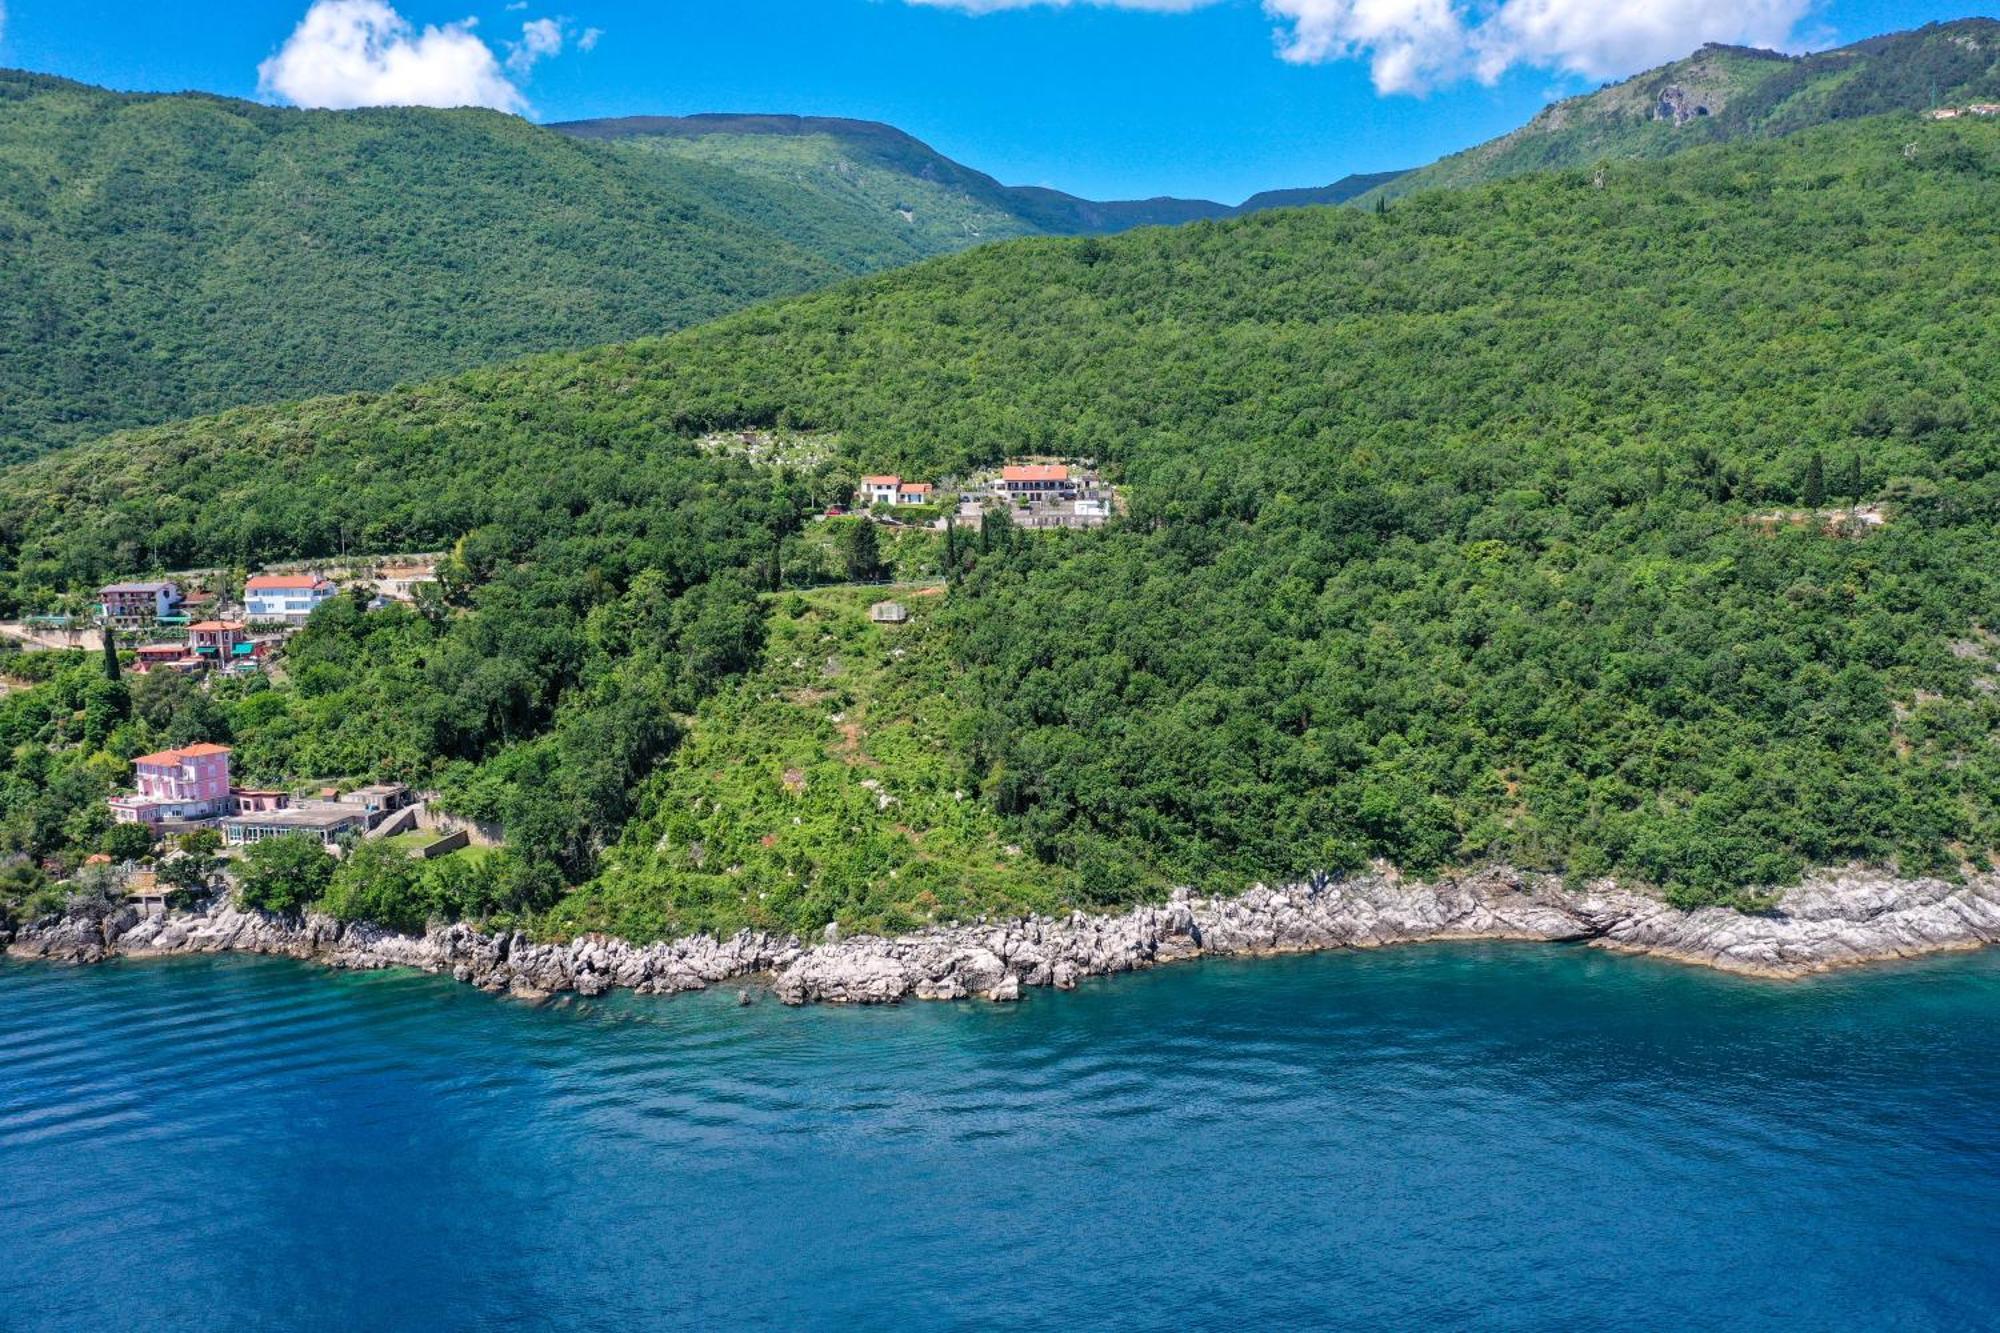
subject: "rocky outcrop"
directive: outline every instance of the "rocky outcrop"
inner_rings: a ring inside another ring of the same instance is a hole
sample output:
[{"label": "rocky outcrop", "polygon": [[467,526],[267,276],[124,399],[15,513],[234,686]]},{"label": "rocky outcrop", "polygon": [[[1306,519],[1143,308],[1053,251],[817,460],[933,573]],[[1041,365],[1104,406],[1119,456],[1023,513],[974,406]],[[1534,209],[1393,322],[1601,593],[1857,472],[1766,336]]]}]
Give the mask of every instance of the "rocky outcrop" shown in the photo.
[{"label": "rocky outcrop", "polygon": [[1168,902],[1106,916],[1079,914],[938,927],[891,939],[826,932],[825,942],[809,948],[793,937],[746,931],[724,940],[702,935],[642,947],[595,934],[555,944],[453,924],[416,938],[319,916],[288,920],[219,903],[198,912],[143,917],[128,908],[106,917],[51,918],[24,928],[8,950],[15,956],[85,963],[110,957],[238,951],[311,959],[339,968],[411,966],[494,991],[535,999],[563,991],[595,996],[617,987],[645,994],[672,994],[762,973],[785,1003],[891,1003],[907,998],[1017,1000],[1025,987],[1072,988],[1083,978],[1133,971],[1187,958],[1288,953],[1438,940],[1503,939],[1582,942],[1759,976],[1789,978],[1837,967],[2000,942],[2000,875],[1958,883],[1899,879],[1861,870],[1823,875],[1786,892],[1769,913],[1745,913],[1719,907],[1686,912],[1604,880],[1572,891],[1557,880],[1499,871],[1416,884],[1389,873],[1252,890],[1234,898],[1200,898],[1181,890]]},{"label": "rocky outcrop", "polygon": [[311,913],[299,920],[241,908],[220,899],[200,911],[144,916],[129,908],[102,919],[55,918],[25,927],[7,948],[10,956],[72,962],[95,962],[111,956],[142,957],[229,952],[275,955],[315,961],[334,968],[362,970],[402,966],[445,975],[483,989],[535,998],[565,991],[594,996],[619,987],[648,995],[701,989],[727,979],[786,968],[801,952],[796,939],[746,931],[723,940],[701,935],[642,947],[595,934],[563,943],[540,943],[518,932],[486,934],[462,924],[438,927],[418,937]]},{"label": "rocky outcrop", "polygon": [[1671,122],[1676,128],[1683,127],[1693,120],[1710,115],[1710,107],[1701,101],[1695,93],[1677,83],[1662,88],[1653,118],[1657,120]]}]

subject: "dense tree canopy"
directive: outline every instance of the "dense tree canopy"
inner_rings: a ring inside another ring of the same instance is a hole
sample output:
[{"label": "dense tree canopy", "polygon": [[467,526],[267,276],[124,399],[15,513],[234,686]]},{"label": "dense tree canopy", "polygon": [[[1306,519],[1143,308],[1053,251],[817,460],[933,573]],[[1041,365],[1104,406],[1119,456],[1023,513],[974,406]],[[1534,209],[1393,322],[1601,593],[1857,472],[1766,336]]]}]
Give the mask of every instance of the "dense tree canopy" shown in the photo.
[{"label": "dense tree canopy", "polygon": [[[1095,456],[1123,480],[1130,513],[1100,533],[993,531],[953,545],[960,578],[940,613],[955,679],[932,692],[972,792],[1083,901],[1113,902],[1177,878],[1222,884],[1385,859],[1419,870],[1489,859],[1656,882],[1684,902],[1717,901],[1849,856],[1953,874],[2000,843],[1994,620],[2000,612],[2000,421],[1993,395],[2000,264],[2000,126],[1891,117],[1649,164],[1540,176],[1370,211],[1307,210],[1101,240],[1013,242],[760,309],[666,339],[535,361],[391,393],[254,411],[119,437],[12,471],[0,500],[7,597],[23,606],[116,572],[369,549],[454,546],[446,604],[430,615],[335,605],[294,643],[283,687],[160,705],[151,692],[78,669],[0,706],[18,741],[100,747],[119,728],[227,729],[252,773],[432,775],[462,809],[507,822],[511,903],[540,904],[589,877],[643,803],[632,794],[680,741],[688,712],[759,660],[771,581],[839,577],[845,555],[800,563],[816,479],[701,452],[687,441],[717,428],[812,429],[837,439],[849,467],[932,477],[1019,453]],[[47,778],[86,787],[104,771],[21,747],[1,825],[24,848],[67,836]]]}]

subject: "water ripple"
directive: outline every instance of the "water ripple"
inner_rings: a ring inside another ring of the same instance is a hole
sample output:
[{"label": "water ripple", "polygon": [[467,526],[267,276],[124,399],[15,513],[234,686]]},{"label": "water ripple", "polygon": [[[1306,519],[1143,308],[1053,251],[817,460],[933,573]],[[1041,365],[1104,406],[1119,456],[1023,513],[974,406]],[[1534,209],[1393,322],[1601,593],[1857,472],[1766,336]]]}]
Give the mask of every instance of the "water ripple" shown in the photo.
[{"label": "water ripple", "polygon": [[[0,1322],[8,1328],[253,1327],[624,1328],[634,1323],[790,1329],[893,1325],[991,1329],[1052,1320],[1131,1329],[1357,1324],[1537,1327],[2000,1326],[2000,955],[1966,956],[1776,987],[1576,949],[1454,946],[1176,967],[1011,1005],[911,1005],[884,1011],[739,1009],[728,994],[520,1005],[412,972],[332,975],[283,960],[187,958],[79,970],[0,964]],[[145,1256],[129,1280],[106,1282],[108,1256]]]}]

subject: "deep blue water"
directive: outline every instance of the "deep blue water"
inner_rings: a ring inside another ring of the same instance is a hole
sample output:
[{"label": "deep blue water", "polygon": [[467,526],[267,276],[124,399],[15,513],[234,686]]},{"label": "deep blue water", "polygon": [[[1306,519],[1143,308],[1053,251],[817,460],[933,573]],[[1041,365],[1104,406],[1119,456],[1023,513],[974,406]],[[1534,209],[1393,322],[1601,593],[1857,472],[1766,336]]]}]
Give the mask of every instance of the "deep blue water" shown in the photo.
[{"label": "deep blue water", "polygon": [[0,1325],[9,1328],[945,1328],[1363,1326],[2000,1328],[2000,951],[1776,985],[1575,948],[1478,945],[1182,966],[1004,1006],[920,1004],[875,1011],[734,1006],[733,994],[524,1006],[413,973],[338,975],[283,961],[229,958],[127,963],[82,970],[0,963]]}]

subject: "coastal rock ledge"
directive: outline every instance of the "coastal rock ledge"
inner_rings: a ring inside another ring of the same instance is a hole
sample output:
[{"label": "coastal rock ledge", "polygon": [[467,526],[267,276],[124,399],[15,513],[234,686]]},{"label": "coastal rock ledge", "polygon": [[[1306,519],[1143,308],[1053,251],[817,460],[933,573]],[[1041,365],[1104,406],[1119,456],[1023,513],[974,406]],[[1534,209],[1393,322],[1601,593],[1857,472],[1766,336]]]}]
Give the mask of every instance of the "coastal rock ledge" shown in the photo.
[{"label": "coastal rock ledge", "polygon": [[1769,913],[1720,908],[1685,911],[1606,881],[1571,890],[1557,880],[1498,869],[1432,883],[1406,882],[1391,874],[1254,889],[1234,898],[1201,898],[1179,890],[1169,902],[1105,916],[1082,914],[936,927],[894,938],[854,936],[808,947],[795,937],[745,931],[725,940],[703,935],[643,946],[595,934],[564,943],[538,943],[517,932],[486,935],[466,925],[438,926],[419,938],[315,915],[289,920],[216,902],[202,910],[147,917],[129,909],[104,917],[53,917],[25,925],[7,946],[13,957],[84,963],[112,958],[227,952],[289,956],[343,969],[418,968],[497,992],[537,999],[564,991],[593,997],[617,987],[643,994],[672,994],[762,973],[784,1003],[892,1003],[906,998],[1015,1000],[1025,987],[1072,988],[1078,981],[1196,957],[1262,955],[1443,940],[1575,941],[1761,977],[1794,978],[1832,968],[2000,943],[2000,876],[1986,874],[1956,885],[1932,879],[1901,880],[1864,869],[1824,873],[1784,893]]}]

